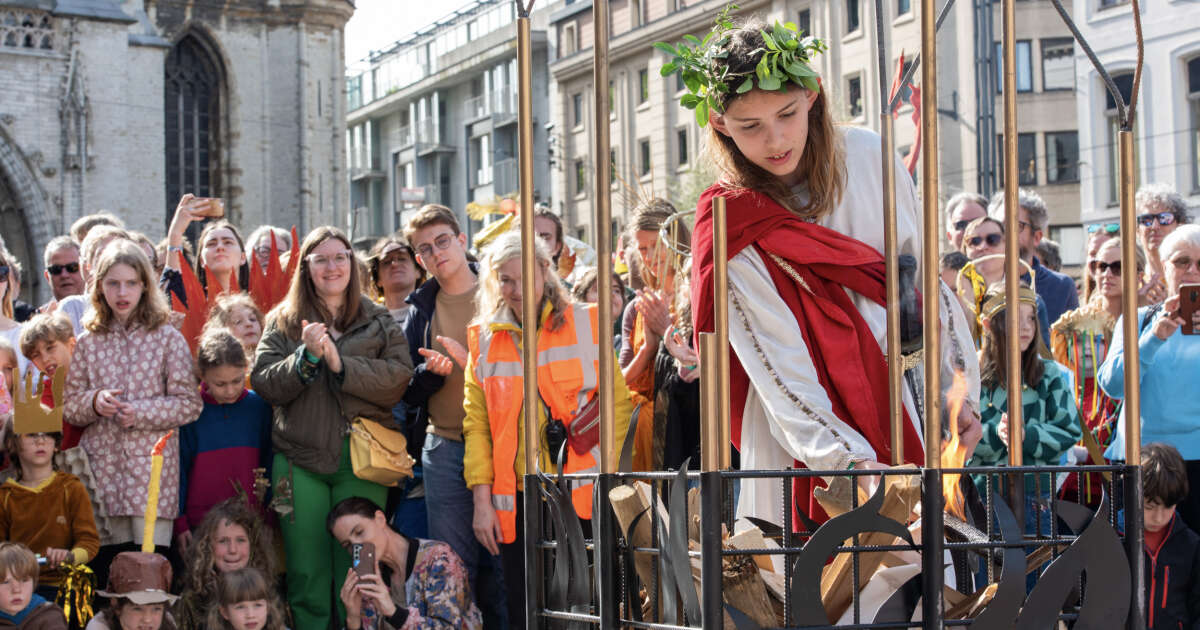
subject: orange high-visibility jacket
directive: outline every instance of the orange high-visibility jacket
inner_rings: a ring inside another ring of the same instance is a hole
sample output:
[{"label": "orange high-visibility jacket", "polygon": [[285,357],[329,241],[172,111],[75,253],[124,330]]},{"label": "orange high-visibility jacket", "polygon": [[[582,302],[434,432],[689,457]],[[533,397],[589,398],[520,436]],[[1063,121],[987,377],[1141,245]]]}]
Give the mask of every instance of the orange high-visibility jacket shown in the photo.
[{"label": "orange high-visibility jacket", "polygon": [[[523,370],[521,348],[521,327],[506,313],[507,317],[482,325],[473,325],[468,331],[469,356],[465,374],[464,475],[467,486],[492,483],[492,503],[499,517],[505,543],[512,543],[517,535],[516,498],[524,472]],[[539,442],[547,420],[544,413],[547,407],[553,417],[567,423],[586,402],[595,395],[599,380],[598,313],[595,305],[574,304],[565,312],[565,323],[556,330],[547,330],[551,309],[548,303],[543,310],[537,343],[537,380],[541,401],[537,402]],[[623,443],[632,411],[630,396],[619,367],[614,360],[615,432],[617,448]],[[598,472],[599,448],[580,455],[568,447],[564,473]],[[592,511],[592,484],[573,484],[572,500],[579,517],[591,519]],[[539,466],[543,472],[553,473],[556,469],[544,445],[539,456]]]}]

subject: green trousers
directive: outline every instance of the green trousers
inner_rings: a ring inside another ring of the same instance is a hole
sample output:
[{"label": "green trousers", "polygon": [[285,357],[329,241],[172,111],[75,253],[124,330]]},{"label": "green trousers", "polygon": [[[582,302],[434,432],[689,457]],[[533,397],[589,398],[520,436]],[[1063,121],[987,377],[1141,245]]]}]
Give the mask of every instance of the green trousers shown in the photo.
[{"label": "green trousers", "polygon": [[[344,625],[344,611],[338,595],[350,566],[350,555],[337,544],[325,527],[326,517],[332,507],[342,500],[354,496],[367,498],[383,508],[386,504],[387,487],[357,478],[352,471],[347,438],[343,443],[339,469],[333,474],[320,474],[290,464],[282,454],[275,454],[272,471],[273,483],[277,488],[279,480],[290,473],[292,477],[294,513],[280,519],[287,560],[287,579],[288,601],[291,606],[295,628],[321,630]],[[334,601],[337,608],[337,617],[330,626]]]}]

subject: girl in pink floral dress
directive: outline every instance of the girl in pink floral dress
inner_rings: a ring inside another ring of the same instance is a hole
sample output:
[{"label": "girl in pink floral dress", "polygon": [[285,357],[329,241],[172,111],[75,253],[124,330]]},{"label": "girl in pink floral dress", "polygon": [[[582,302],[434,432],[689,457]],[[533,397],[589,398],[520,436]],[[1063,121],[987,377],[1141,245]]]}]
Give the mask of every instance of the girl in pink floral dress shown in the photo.
[{"label": "girl in pink floral dress", "polygon": [[[90,295],[93,312],[77,342],[66,388],[64,418],[71,424],[85,428],[80,443],[89,459],[101,514],[101,550],[94,563],[99,584],[105,584],[108,565],[118,552],[142,544],[153,446],[167,432],[197,419],[202,407],[189,349],[181,333],[168,323],[169,312],[166,300],[155,284],[151,264],[144,251],[131,241],[118,240],[108,246],[100,257]],[[165,547],[170,544],[173,521],[179,510],[179,455],[177,434],[168,440],[163,459],[154,544]]]}]

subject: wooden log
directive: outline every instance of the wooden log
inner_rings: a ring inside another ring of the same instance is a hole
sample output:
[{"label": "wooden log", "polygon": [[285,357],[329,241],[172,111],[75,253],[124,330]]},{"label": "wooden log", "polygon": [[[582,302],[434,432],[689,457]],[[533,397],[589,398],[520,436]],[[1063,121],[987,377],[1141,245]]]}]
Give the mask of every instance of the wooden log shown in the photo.
[{"label": "wooden log", "polygon": [[[830,622],[840,618],[851,604],[855,588],[853,584],[853,553],[839,553],[823,571],[821,583],[822,600]],[[920,498],[920,477],[916,475],[892,475],[885,478],[885,497],[879,513],[906,526]],[[862,589],[884,560],[885,552],[859,552],[859,580],[857,591]],[[868,546],[892,545],[900,542],[894,535],[877,532],[869,532],[859,536],[860,545]]]},{"label": "wooden log", "polygon": [[[652,490],[648,484],[639,481],[632,485],[620,485],[610,490],[609,498],[622,533],[628,532],[627,541],[631,547],[652,547],[652,520],[649,512],[651,504],[650,497]],[[654,574],[655,555],[643,552],[633,552],[636,573],[647,591],[655,589]],[[630,526],[636,518],[638,519],[631,532]]]}]

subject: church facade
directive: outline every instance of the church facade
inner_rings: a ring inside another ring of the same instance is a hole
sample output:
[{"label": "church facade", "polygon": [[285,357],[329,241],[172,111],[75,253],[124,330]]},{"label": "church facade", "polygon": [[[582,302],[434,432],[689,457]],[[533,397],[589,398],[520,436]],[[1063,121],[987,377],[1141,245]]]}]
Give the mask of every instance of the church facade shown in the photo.
[{"label": "church facade", "polygon": [[0,0],[0,234],[24,266],[22,299],[40,301],[49,295],[41,278],[43,246],[82,215],[106,209],[155,240],[163,237],[178,198],[185,193],[224,198],[229,219],[248,231],[263,223],[303,229],[326,223],[336,224],[347,206],[343,29],[354,9],[352,0]]}]

